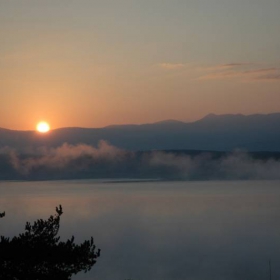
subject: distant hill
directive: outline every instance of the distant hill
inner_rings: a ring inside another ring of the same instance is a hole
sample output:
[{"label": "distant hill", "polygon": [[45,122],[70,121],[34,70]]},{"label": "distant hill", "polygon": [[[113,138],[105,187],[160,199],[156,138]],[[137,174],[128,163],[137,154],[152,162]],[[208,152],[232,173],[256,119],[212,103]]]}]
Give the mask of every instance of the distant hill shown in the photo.
[{"label": "distant hill", "polygon": [[54,130],[47,134],[43,135],[33,131],[16,131],[4,129],[0,129],[0,149],[7,146],[15,148],[28,150],[29,147],[38,147],[42,146],[51,147],[57,147],[66,142],[70,144],[75,144],[82,143],[92,145],[97,145],[100,140],[106,140],[111,144],[118,147],[129,150],[197,150],[220,151],[231,151],[235,149],[243,149],[249,151],[280,151],[280,113],[273,114],[237,115],[220,115],[210,114],[197,121],[189,123],[173,120],[169,120],[150,124],[136,125],[119,125],[109,126],[102,128],[63,128]]}]

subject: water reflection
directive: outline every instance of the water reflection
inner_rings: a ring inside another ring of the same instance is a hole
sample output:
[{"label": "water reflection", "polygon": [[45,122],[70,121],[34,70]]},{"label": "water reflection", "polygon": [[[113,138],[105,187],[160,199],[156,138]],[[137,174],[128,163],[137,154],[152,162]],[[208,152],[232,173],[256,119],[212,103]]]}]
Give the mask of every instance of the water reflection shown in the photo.
[{"label": "water reflection", "polygon": [[54,207],[60,203],[64,206],[64,211],[60,233],[62,240],[67,239],[71,233],[75,234],[77,242],[81,242],[93,235],[103,253],[93,270],[86,274],[78,274],[72,279],[146,279],[178,280],[183,279],[265,279],[269,277],[268,260],[272,259],[272,279],[280,278],[279,266],[280,262],[280,190],[278,181],[244,182],[159,182],[116,184],[72,181],[66,182],[19,183],[0,184],[0,210],[6,210],[6,216],[0,224],[2,234],[10,236],[18,235],[25,221],[47,216]]}]

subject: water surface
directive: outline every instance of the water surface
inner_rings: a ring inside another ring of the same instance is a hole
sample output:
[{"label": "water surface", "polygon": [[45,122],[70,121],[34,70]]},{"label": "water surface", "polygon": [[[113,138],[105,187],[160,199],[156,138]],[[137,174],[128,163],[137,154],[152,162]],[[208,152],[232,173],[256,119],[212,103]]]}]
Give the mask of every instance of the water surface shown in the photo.
[{"label": "water surface", "polygon": [[62,204],[64,213],[62,217],[60,234],[63,240],[75,235],[77,243],[93,236],[97,247],[101,248],[101,257],[89,273],[76,275],[73,279],[141,279],[145,280],[217,279],[268,279],[269,273],[268,263],[271,258],[273,279],[280,279],[280,216],[280,181],[172,182],[107,182],[88,181],[21,182],[0,182],[0,212],[6,210],[6,217],[0,220],[0,235],[12,236],[22,232],[26,221],[33,221],[39,218],[47,218],[54,213],[56,205]]}]

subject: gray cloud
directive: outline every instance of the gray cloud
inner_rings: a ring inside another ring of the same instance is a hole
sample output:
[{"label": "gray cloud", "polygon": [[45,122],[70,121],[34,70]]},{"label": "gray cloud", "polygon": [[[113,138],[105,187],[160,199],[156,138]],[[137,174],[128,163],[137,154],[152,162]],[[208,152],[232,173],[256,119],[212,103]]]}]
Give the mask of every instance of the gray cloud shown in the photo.
[{"label": "gray cloud", "polygon": [[178,155],[167,153],[155,153],[151,155],[149,162],[151,166],[164,167],[168,175],[168,172],[173,173],[182,179],[206,179],[204,180],[227,179],[233,180],[240,179],[280,179],[280,162],[274,159],[262,160],[255,159],[247,153],[237,151],[217,159],[213,158],[209,153],[203,154],[193,157],[182,155]]},{"label": "gray cloud", "polygon": [[257,78],[260,80],[265,80],[269,81],[276,80],[280,80],[280,70],[276,72],[276,70],[274,73],[270,74],[262,75]]},{"label": "gray cloud", "polygon": [[223,154],[218,157],[211,153],[201,153],[195,156],[191,156],[183,153],[159,152],[148,152],[136,153],[125,151],[111,145],[102,140],[96,148],[85,144],[74,145],[64,144],[60,147],[51,149],[43,147],[36,150],[36,154],[32,156],[22,156],[13,151],[8,150],[10,161],[14,170],[27,178],[45,179],[60,178],[107,178],[171,179],[190,180],[221,180],[256,179],[280,179],[280,161],[272,158],[268,159],[256,159],[250,154],[238,151],[228,154]]},{"label": "gray cloud", "polygon": [[159,66],[160,67],[167,70],[173,70],[180,69],[186,66],[184,65],[186,64],[180,63],[160,63]]},{"label": "gray cloud", "polygon": [[71,145],[65,143],[61,146],[57,148],[51,148],[41,147],[35,150],[36,156],[32,156],[25,158],[21,158],[13,151],[9,151],[10,155],[11,162],[14,168],[23,174],[29,174],[32,170],[37,169],[43,167],[43,168],[62,169],[69,167],[80,159],[79,163],[74,165],[74,168],[78,169],[82,169],[87,167],[90,161],[106,160],[109,161],[117,161],[122,158],[123,152],[119,149],[110,145],[105,141],[100,141],[97,148],[85,144]]},{"label": "gray cloud", "polygon": [[201,68],[200,71],[205,71],[208,73],[201,75],[199,79],[204,80],[227,79],[237,79],[253,81],[256,80],[271,81],[280,79],[280,68],[272,67],[267,68],[259,67],[258,65],[250,63],[231,63],[227,64],[223,64],[210,67]]}]

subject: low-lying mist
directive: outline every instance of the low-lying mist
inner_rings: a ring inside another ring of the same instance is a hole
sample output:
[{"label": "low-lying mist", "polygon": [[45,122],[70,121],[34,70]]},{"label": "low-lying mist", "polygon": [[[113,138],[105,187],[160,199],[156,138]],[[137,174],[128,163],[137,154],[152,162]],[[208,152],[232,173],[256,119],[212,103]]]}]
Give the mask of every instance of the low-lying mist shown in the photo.
[{"label": "low-lying mist", "polygon": [[211,180],[280,179],[280,162],[279,158],[270,156],[260,157],[253,153],[248,153],[241,151],[236,151],[229,153],[208,152],[164,151],[134,152],[122,150],[109,144],[105,141],[100,141],[98,147],[95,147],[84,144],[70,145],[66,143],[57,148],[50,148],[42,147],[34,149],[29,148],[27,153],[7,147],[0,149],[0,179],[54,180],[59,179],[117,178],[173,180]]}]

